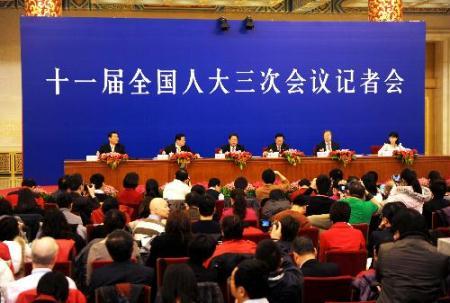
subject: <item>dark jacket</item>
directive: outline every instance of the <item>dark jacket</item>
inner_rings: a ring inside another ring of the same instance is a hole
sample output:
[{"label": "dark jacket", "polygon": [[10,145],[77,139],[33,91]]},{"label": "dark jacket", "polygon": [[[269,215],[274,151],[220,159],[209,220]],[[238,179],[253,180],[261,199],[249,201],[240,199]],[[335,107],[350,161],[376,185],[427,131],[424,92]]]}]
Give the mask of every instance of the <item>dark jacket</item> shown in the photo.
[{"label": "dark jacket", "polygon": [[150,254],[147,260],[146,265],[153,268],[156,268],[156,261],[158,258],[173,257],[183,257],[187,256],[187,249],[188,243],[190,239],[185,238],[184,240],[177,236],[164,233],[160,234],[162,235],[157,236],[153,239],[151,243]]},{"label": "dark jacket", "polygon": [[303,274],[288,258],[284,258],[281,266],[282,270],[270,274],[268,282],[269,282],[269,289],[268,302],[273,303],[301,302],[299,298],[303,297],[302,296],[303,280]]},{"label": "dark jacket", "polygon": [[218,200],[220,194],[221,193],[211,188],[207,190],[206,193],[207,195],[211,196],[214,200]]},{"label": "dark jacket", "polygon": [[[277,147],[278,146],[274,143],[271,144],[266,147],[265,151],[270,152],[270,151],[273,152],[278,152]],[[289,149],[289,146],[287,144],[283,143],[281,146],[281,152],[285,151]]]},{"label": "dark jacket", "polygon": [[[111,153],[111,147],[109,143],[103,145],[99,148],[99,152],[100,154],[107,153]],[[115,152],[121,154],[126,154],[125,147],[125,146],[119,143],[115,145]]]},{"label": "dark jacket", "polygon": [[[230,145],[228,144],[221,146],[221,149],[223,153],[230,152]],[[236,151],[245,151],[245,147],[242,145],[237,144],[236,147]]]},{"label": "dark jacket", "polygon": [[316,196],[310,196],[308,206],[306,212],[306,216],[325,214],[328,214],[332,205],[335,201],[327,196],[318,195]]},{"label": "dark jacket", "polygon": [[91,214],[93,210],[98,208],[100,205],[97,198],[85,197],[76,192],[71,192],[70,194],[73,200],[72,207],[72,211],[81,217],[84,226],[85,225],[90,224],[90,220]]},{"label": "dark jacket", "polygon": [[197,283],[204,282],[218,282],[218,278],[217,273],[215,269],[208,269],[206,268],[202,265],[196,264],[190,261],[189,260],[188,264],[191,268],[195,274]]},{"label": "dark jacket", "polygon": [[[325,141],[322,141],[314,147],[313,153],[314,157],[317,153],[317,152],[322,151],[320,150],[326,151],[326,145]],[[340,147],[339,144],[333,141],[331,141],[331,147],[333,151],[338,150],[339,150]]]},{"label": "dark jacket", "polygon": [[316,259],[312,259],[307,261],[302,265],[301,270],[304,276],[307,277],[328,277],[339,276],[340,274],[340,270],[337,264],[333,263],[322,263],[320,262]]},{"label": "dark jacket", "polygon": [[219,284],[225,282],[230,277],[232,272],[237,265],[244,260],[248,259],[253,258],[253,254],[226,253],[213,258],[210,263],[208,268],[216,271],[218,276],[218,280]]},{"label": "dark jacket", "polygon": [[[177,153],[175,144],[172,144],[164,148],[164,152],[167,154],[172,153]],[[185,145],[180,148],[182,152],[192,152],[191,148],[189,146]]]},{"label": "dark jacket", "polygon": [[[428,202],[424,203],[423,208],[423,215],[425,218],[427,222],[428,228],[431,228],[432,222],[432,213],[436,211],[447,207],[450,206],[450,201],[447,200],[443,198],[441,199],[433,199]],[[446,222],[441,222],[441,225],[444,226],[446,225]]]},{"label": "dark jacket", "polygon": [[379,251],[376,268],[378,280],[381,282],[382,290],[377,302],[382,303],[429,302],[433,302],[438,298],[443,295],[443,284],[449,272],[449,257],[437,252],[436,248],[426,241],[424,237],[419,235],[411,235],[394,242],[382,244]]},{"label": "dark jacket", "polygon": [[94,294],[96,289],[103,286],[109,286],[114,285],[119,283],[123,283],[142,284],[151,285],[155,278],[155,274],[153,269],[144,266],[139,264],[132,263],[130,260],[126,262],[115,262],[109,265],[100,268],[93,271],[90,282],[89,289],[89,296],[91,299]]}]

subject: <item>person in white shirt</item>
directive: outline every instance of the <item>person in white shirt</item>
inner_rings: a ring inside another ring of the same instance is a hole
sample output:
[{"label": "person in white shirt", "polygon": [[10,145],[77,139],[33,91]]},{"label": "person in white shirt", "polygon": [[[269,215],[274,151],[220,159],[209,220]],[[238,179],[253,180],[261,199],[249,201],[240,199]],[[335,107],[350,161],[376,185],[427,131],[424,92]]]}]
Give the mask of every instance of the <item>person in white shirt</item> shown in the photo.
[{"label": "person in white shirt", "polygon": [[264,263],[255,259],[248,259],[241,262],[232,272],[230,280],[230,287],[232,295],[235,297],[237,303],[268,303],[267,297],[269,289],[268,280],[268,274]]},{"label": "person in white shirt", "polygon": [[178,170],[176,173],[175,179],[171,182],[165,185],[163,193],[163,198],[167,200],[185,200],[185,196],[191,191],[190,181],[188,173],[186,170]]},{"label": "person in white shirt", "polygon": [[1,302],[4,302],[3,298],[5,294],[6,288],[6,286],[10,283],[14,281],[14,275],[6,261],[0,259],[0,290],[2,299]]},{"label": "person in white shirt", "polygon": [[[5,297],[6,303],[15,303],[20,293],[28,290],[35,289],[37,286],[41,277],[45,274],[52,271],[55,264],[59,248],[55,240],[50,237],[44,237],[34,241],[32,244],[32,267],[33,269],[30,275],[10,283],[6,287]],[[74,281],[70,278],[66,277],[68,281],[70,289],[77,289]]]},{"label": "person in white shirt", "polygon": [[403,147],[399,140],[399,134],[396,132],[391,132],[388,137],[388,140],[382,147],[378,152],[378,156],[392,156],[392,152],[398,150],[403,150],[407,149]]}]

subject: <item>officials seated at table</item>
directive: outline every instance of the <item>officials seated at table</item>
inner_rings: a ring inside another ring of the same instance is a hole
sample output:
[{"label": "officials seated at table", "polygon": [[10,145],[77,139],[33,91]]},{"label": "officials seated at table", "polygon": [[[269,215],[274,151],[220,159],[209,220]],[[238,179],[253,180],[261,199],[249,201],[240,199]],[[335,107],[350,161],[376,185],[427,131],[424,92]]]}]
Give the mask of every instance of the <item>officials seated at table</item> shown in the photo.
[{"label": "officials seated at table", "polygon": [[280,153],[284,151],[289,149],[289,147],[285,142],[285,138],[283,134],[282,133],[278,133],[275,135],[274,142],[269,145],[268,145],[263,154],[265,156],[270,152],[278,152]]},{"label": "officials seated at table", "polygon": [[330,152],[335,150],[339,150],[340,147],[338,143],[334,142],[332,139],[332,134],[331,130],[325,130],[323,134],[323,141],[316,145],[314,149],[314,155],[317,155],[318,152]]},{"label": "officials seated at table", "polygon": [[221,152],[223,153],[230,152],[245,151],[245,147],[244,146],[239,144],[239,138],[237,133],[233,133],[229,135],[228,140],[228,144],[223,145],[221,148]]},{"label": "officials seated at table", "polygon": [[109,153],[113,152],[122,154],[126,154],[125,147],[125,146],[119,143],[119,133],[116,131],[111,131],[108,135],[108,140],[109,142],[101,146],[98,151],[98,154]]},{"label": "officials seated at table", "polygon": [[405,149],[400,142],[399,138],[399,134],[396,132],[392,132],[390,133],[389,134],[388,139],[381,148],[378,152],[378,156],[391,156],[393,151],[396,151],[405,150]]},{"label": "officials seated at table", "polygon": [[163,154],[173,154],[183,152],[192,152],[191,148],[187,145],[186,144],[186,138],[185,134],[181,133],[177,134],[176,134],[174,143],[164,148]]}]

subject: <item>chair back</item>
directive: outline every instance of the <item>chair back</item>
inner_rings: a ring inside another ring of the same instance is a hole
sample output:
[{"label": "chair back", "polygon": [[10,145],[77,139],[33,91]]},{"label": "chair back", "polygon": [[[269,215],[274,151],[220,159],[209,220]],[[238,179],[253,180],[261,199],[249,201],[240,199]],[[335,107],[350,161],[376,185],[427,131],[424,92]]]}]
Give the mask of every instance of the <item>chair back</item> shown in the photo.
[{"label": "chair back", "polygon": [[367,259],[367,250],[351,251],[342,251],[333,250],[326,252],[324,261],[337,264],[339,267],[341,275],[349,275],[355,277],[357,274],[366,269]]},{"label": "chair back", "polygon": [[157,282],[158,290],[162,285],[162,283],[165,271],[169,265],[186,263],[190,260],[189,259],[188,257],[183,257],[179,258],[158,258],[156,264],[156,270]]},{"label": "chair back", "polygon": [[352,282],[353,278],[350,276],[339,276],[337,277],[305,277],[304,280],[303,303],[324,303],[328,301],[351,301],[352,289]]},{"label": "chair back", "polygon": [[368,241],[369,225],[366,223],[362,223],[358,224],[352,224],[352,227],[361,231],[364,237],[366,243],[368,243]]}]

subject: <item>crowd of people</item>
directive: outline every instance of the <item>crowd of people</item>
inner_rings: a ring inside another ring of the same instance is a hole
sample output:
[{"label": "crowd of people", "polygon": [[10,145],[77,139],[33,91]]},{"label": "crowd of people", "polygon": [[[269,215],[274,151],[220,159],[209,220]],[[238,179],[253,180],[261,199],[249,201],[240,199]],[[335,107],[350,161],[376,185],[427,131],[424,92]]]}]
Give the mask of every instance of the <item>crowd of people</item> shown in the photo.
[{"label": "crowd of people", "polygon": [[[87,181],[78,174],[62,176],[58,181],[58,190],[52,193],[43,193],[32,179],[24,179],[20,188],[0,199],[0,288],[2,301],[7,303],[24,302],[25,294],[33,291],[38,302],[65,302],[69,298],[85,296],[90,303],[101,297],[120,298],[114,285],[127,282],[133,286],[130,291],[135,298],[150,285],[152,302],[222,302],[228,290],[237,302],[302,302],[305,277],[338,277],[343,271],[339,264],[327,261],[327,253],[338,251],[353,252],[366,250],[371,261],[354,279],[355,298],[363,300],[376,299],[380,302],[434,302],[445,295],[450,262],[449,257],[437,251],[436,239],[442,235],[432,230],[436,212],[441,225],[447,225],[450,220],[450,200],[448,184],[437,171],[430,172],[426,184],[422,184],[413,170],[407,168],[400,172],[400,178],[380,184],[377,173],[371,170],[363,176],[345,176],[339,168],[310,180],[299,180],[297,190],[291,193],[289,180],[278,171],[267,169],[261,175],[263,184],[253,192],[248,190],[249,182],[243,177],[237,177],[229,194],[221,191],[221,180],[212,177],[207,186],[192,185],[187,170],[178,170],[172,181],[162,187],[153,179],[145,180],[145,192],[137,190],[141,180],[136,173],[128,173],[123,180],[123,189],[119,190],[107,185],[102,174],[95,174]],[[158,264],[165,258],[185,258],[177,264],[169,265],[162,276],[158,276]],[[74,265],[72,275],[67,277],[55,270],[55,266],[68,261]],[[320,230],[319,241],[298,234],[307,228]],[[367,224],[369,232],[365,234],[356,228],[358,224]]]}]

